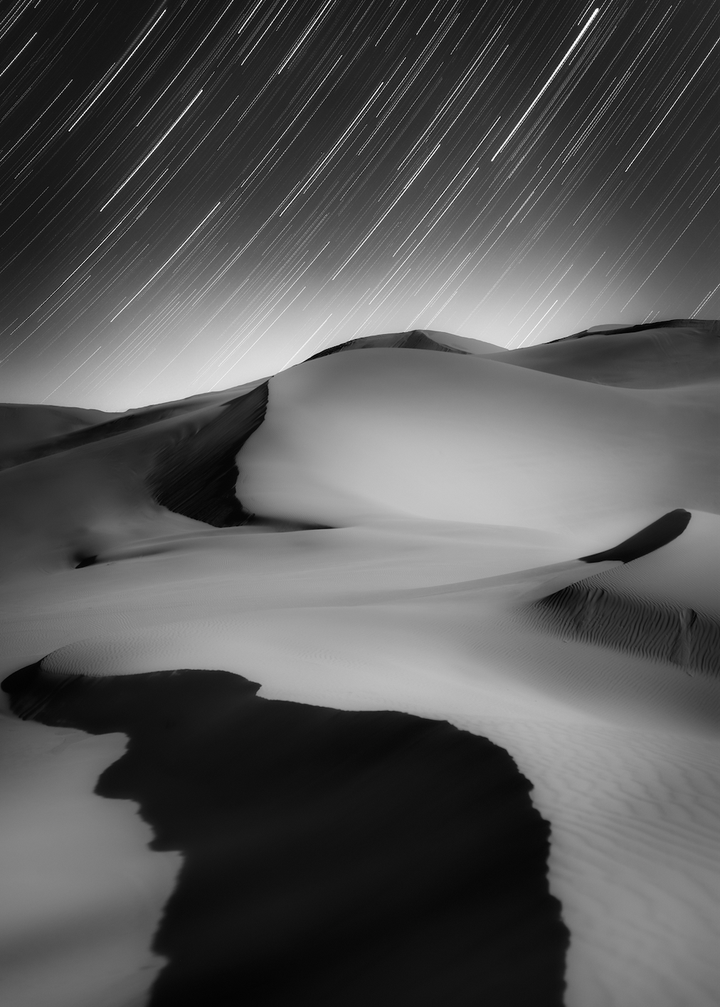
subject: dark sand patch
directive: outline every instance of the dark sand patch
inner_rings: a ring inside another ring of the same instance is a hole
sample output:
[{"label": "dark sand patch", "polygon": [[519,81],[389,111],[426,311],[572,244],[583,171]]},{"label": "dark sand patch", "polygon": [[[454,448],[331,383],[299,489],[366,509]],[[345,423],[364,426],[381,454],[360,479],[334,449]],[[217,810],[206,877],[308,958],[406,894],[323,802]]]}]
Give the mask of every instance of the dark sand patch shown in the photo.
[{"label": "dark sand patch", "polygon": [[616,546],[601,552],[579,558],[582,562],[590,563],[612,561],[627,563],[653,552],[677,538],[687,527],[691,518],[691,513],[681,507],[666,514]]},{"label": "dark sand patch", "polygon": [[156,502],[179,514],[219,527],[241,526],[250,522],[254,516],[243,507],[236,494],[237,471],[236,455],[247,439],[263,423],[268,403],[268,382],[264,382],[254,390],[227,403],[219,416],[176,440],[172,440],[162,446],[156,454],[153,466],[146,479]]},{"label": "dark sand patch", "polygon": [[257,1005],[261,1007],[439,1007],[548,1007],[562,1004],[568,932],[560,917],[560,904],[547,890],[549,826],[531,804],[529,783],[503,748],[442,722],[394,712],[347,712],[256,697],[258,686],[239,676],[221,672],[185,670],[106,678],[52,676],[33,664],[2,683],[18,716],[95,733],[120,731],[129,735],[128,752],[101,775],[95,792],[109,798],[135,800],[155,834],[153,850],[182,850],[185,863],[155,939],[154,950],[170,959],[153,988],[150,1007]]}]

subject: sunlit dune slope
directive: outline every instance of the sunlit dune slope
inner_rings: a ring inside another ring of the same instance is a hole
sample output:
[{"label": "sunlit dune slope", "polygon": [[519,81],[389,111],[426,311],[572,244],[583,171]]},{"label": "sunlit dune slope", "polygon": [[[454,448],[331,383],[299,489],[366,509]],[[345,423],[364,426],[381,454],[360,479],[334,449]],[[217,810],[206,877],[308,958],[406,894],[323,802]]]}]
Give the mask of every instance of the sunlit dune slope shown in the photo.
[{"label": "sunlit dune slope", "polygon": [[578,546],[591,553],[678,505],[717,513],[720,503],[712,430],[720,428],[720,402],[679,397],[674,390],[648,391],[603,387],[482,357],[407,349],[401,352],[370,348],[327,356],[270,378],[267,418],[240,453],[238,492],[246,507],[261,514],[333,524],[356,523],[386,515],[539,528],[578,537]]}]

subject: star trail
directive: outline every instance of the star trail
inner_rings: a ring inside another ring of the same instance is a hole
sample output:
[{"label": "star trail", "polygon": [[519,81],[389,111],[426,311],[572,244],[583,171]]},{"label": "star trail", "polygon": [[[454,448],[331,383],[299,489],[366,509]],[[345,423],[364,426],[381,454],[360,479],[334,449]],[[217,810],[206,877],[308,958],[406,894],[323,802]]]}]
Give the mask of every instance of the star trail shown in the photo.
[{"label": "star trail", "polygon": [[440,329],[513,347],[546,341],[600,323],[638,323],[663,317],[720,317],[720,7],[704,0],[611,0],[586,4],[552,0],[460,0],[363,2],[304,0],[121,2],[16,0],[0,16],[0,399],[122,409],[236,384],[270,373],[330,345],[361,335],[419,327]]}]

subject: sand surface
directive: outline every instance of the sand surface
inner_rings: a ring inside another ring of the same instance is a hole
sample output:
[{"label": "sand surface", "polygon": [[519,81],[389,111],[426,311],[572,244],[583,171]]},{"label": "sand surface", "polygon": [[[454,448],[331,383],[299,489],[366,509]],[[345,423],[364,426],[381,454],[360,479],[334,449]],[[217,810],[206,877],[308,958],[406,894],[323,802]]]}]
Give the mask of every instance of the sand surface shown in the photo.
[{"label": "sand surface", "polygon": [[101,775],[96,792],[112,802],[132,796],[154,833],[153,850],[183,850],[183,862],[153,945],[168,961],[152,988],[150,1007],[189,1007],[199,1002],[326,1007],[346,1005],[450,1002],[456,1004],[561,1003],[568,932],[560,917],[560,902],[549,893],[546,869],[550,828],[529,799],[530,784],[504,749],[446,722],[387,712],[348,712],[314,705],[256,698],[257,685],[239,675],[209,670],[178,670],[134,675],[66,678],[59,690],[57,677],[36,665],[6,680],[16,709],[49,725],[70,721],[104,738],[117,729],[128,735],[127,752]]},{"label": "sand surface", "polygon": [[[595,333],[498,356],[389,342],[328,353],[261,382],[199,401],[0,470],[2,572],[0,578],[1,676],[35,664],[53,681],[192,669],[230,672],[259,685],[261,699],[343,711],[394,711],[430,722],[444,721],[507,751],[531,786],[531,803],[549,825],[548,883],[570,934],[563,999],[567,1007],[716,1005],[720,976],[716,952],[720,927],[720,693],[716,655],[720,628],[719,382],[711,376],[716,350],[707,332],[670,324],[653,344],[656,362],[643,371],[648,331]],[[17,818],[17,836],[51,830],[64,805],[80,801],[97,827],[72,816],[72,829],[99,837],[97,897],[121,921],[135,911],[148,921],[131,966],[125,936],[96,971],[44,953],[40,934],[53,929],[58,904],[34,898],[29,880],[0,905],[0,932],[12,947],[18,904],[35,901],[29,954],[0,991],[2,1003],[58,1007],[36,991],[61,982],[72,1002],[122,1007],[149,990],[161,961],[150,940],[181,853],[148,851],[148,826],[132,802],[92,794],[93,780],[122,750],[124,731],[97,735],[13,719],[5,696],[8,756],[0,780],[10,803],[27,792],[26,819]],[[10,870],[21,880],[40,870],[71,877],[75,842],[67,828],[50,850],[13,840],[5,845]],[[668,514],[683,509],[690,519],[674,537],[625,563],[616,547]],[[104,878],[119,870],[159,895],[154,907],[120,904]],[[72,739],[70,763],[48,759],[60,731]],[[19,768],[26,750],[39,782],[30,786]],[[120,974],[134,987],[114,1000],[108,991]],[[66,797],[45,805],[59,772]],[[682,384],[670,382],[682,349],[686,362]],[[591,346],[594,378],[575,348]],[[429,344],[449,335],[426,332]],[[91,910],[76,908],[86,927]]]},{"label": "sand surface", "polygon": [[178,852],[156,853],[146,849],[153,832],[138,815],[136,802],[104,800],[93,793],[99,775],[124,754],[127,737],[116,732],[94,737],[83,731],[24,722],[1,715],[0,722],[2,833],[0,856],[0,1000],[13,1007],[130,1007],[144,1003],[147,988],[167,961],[150,950],[159,915],[174,887],[182,856]]}]

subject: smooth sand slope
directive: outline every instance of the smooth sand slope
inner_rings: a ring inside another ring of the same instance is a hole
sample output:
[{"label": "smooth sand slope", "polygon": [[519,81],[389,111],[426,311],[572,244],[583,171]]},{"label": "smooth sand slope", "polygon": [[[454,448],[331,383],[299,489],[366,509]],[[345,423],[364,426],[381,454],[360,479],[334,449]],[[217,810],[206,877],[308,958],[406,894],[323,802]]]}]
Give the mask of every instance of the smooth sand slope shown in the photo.
[{"label": "smooth sand slope", "polygon": [[[0,458],[0,606],[7,756],[0,780],[14,822],[1,846],[0,944],[24,951],[0,983],[0,1000],[14,1007],[93,1007],[219,1001],[212,985],[222,974],[257,1004],[290,1002],[287,988],[266,978],[288,968],[297,978],[291,1000],[300,1004],[566,1004],[570,1007],[717,1005],[720,878],[720,589],[719,381],[716,324],[694,321],[584,334],[526,350],[506,351],[432,330],[368,338],[324,353],[263,382],[82,424],[24,420]],[[127,878],[123,898],[76,856],[81,836],[101,876]],[[99,912],[109,921],[102,958],[95,956],[86,933]],[[57,914],[65,903],[79,925],[58,935]],[[64,879],[46,901],[34,878]],[[60,837],[54,844],[21,841],[44,830]],[[518,977],[532,977],[532,999]]]}]

